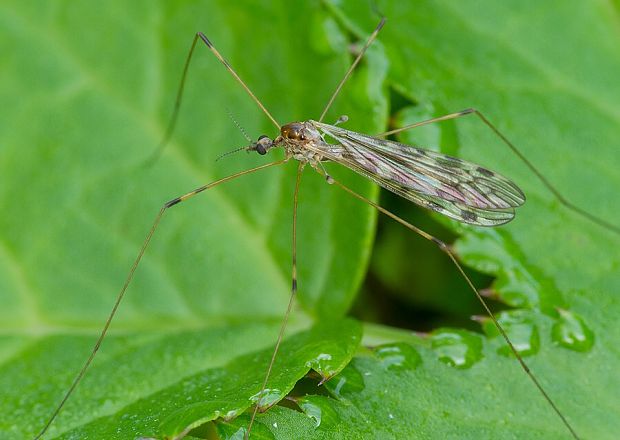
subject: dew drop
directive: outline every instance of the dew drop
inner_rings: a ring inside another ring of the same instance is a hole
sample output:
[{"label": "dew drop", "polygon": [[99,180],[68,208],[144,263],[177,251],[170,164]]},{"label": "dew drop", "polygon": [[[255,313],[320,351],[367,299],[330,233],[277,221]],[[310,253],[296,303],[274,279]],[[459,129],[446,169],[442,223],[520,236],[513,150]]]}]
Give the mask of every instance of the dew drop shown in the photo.
[{"label": "dew drop", "polygon": [[326,383],[325,386],[331,393],[338,397],[344,397],[348,394],[361,392],[365,387],[364,380],[361,374],[354,366],[350,364],[332,380]]},{"label": "dew drop", "polygon": [[314,421],[315,427],[319,427],[321,423],[321,418],[322,412],[320,407],[308,401],[300,401],[300,407],[306,415]]},{"label": "dew drop", "polygon": [[421,357],[413,347],[405,343],[393,343],[395,344],[383,345],[375,348],[374,352],[383,367],[388,370],[411,370],[416,368],[421,362]]},{"label": "dew drop", "polygon": [[246,432],[246,428],[244,427],[240,427],[235,433],[228,437],[227,436],[227,440],[243,440],[245,436]]},{"label": "dew drop", "polygon": [[223,416],[224,420],[229,421],[235,418],[238,414],[238,410],[234,409],[229,411]]},{"label": "dew drop", "polygon": [[334,427],[342,423],[342,419],[333,407],[333,400],[325,396],[313,395],[308,395],[298,400],[298,404],[303,413],[307,416],[314,422],[315,428],[322,427]]},{"label": "dew drop", "polygon": [[332,362],[332,355],[327,353],[321,353],[313,359],[307,362],[306,365],[307,367],[311,368],[322,376],[324,382],[329,379],[336,373],[336,368]]},{"label": "dew drop", "polygon": [[430,335],[431,347],[437,355],[439,360],[451,366],[464,369],[470,367],[482,358],[482,344],[480,338],[473,334],[463,331],[454,331],[440,330]]},{"label": "dew drop", "polygon": [[277,389],[266,389],[261,393],[257,393],[249,398],[251,401],[259,406],[259,410],[264,410],[272,406],[283,398],[284,396],[281,390]]},{"label": "dew drop", "polygon": [[[532,355],[538,352],[540,348],[540,335],[537,327],[533,322],[530,316],[522,311],[515,310],[501,313],[497,318],[498,322],[503,327],[516,350],[522,356],[527,356]],[[485,331],[491,336],[499,336],[499,332],[490,320],[485,323]],[[500,354],[506,356],[513,356],[512,350],[503,342],[501,346],[497,351]]]},{"label": "dew drop", "polygon": [[561,346],[575,351],[584,352],[588,351],[592,348],[594,341],[594,335],[590,328],[585,323],[582,318],[578,316],[574,313],[563,309],[558,309],[559,315],[559,319],[553,324],[552,331],[552,340]]}]

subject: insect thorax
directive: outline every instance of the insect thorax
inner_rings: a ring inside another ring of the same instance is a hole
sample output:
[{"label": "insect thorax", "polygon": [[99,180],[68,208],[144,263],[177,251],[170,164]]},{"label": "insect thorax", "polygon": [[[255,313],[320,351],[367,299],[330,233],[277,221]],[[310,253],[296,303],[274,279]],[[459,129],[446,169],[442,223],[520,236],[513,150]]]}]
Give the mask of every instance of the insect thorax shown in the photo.
[{"label": "insect thorax", "polygon": [[281,127],[281,131],[280,138],[288,157],[314,165],[322,159],[322,155],[316,151],[325,143],[319,131],[309,122],[292,122]]}]

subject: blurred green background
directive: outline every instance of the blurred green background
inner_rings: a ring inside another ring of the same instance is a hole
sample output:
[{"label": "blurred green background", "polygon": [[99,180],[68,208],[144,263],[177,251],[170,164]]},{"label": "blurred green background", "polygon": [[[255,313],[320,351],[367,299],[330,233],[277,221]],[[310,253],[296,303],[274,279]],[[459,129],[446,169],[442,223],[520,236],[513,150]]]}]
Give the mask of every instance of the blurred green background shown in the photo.
[{"label": "blurred green background", "polygon": [[[333,2],[115,1],[5,1],[0,7],[0,272],[0,438],[31,438],[42,426],[88,354],[160,204],[208,181],[263,163],[267,158],[242,153],[214,162],[218,155],[247,143],[226,111],[253,137],[276,134],[275,128],[204,46],[196,47],[177,131],[159,162],[148,168],[145,162],[165,132],[187,50],[195,31],[204,31],[280,123],[317,117],[361,44],[384,14],[389,21],[329,113],[327,121],[348,114],[347,128],[369,133],[476,106],[500,128],[571,202],[614,224],[620,217],[618,135],[620,101],[617,3],[602,1]],[[274,400],[290,398],[258,418],[257,438],[570,438],[570,434],[528,380],[489,323],[469,319],[483,312],[449,260],[435,246],[383,218],[307,169],[302,182],[299,213],[299,299],[271,386]],[[45,438],[125,438],[174,436],[192,425],[195,438],[237,438],[260,384],[289,296],[292,194],[295,164],[241,178],[172,209],[164,218],[91,370]],[[474,161],[515,179],[529,198],[510,225],[495,229],[466,227],[425,212],[333,164],[325,165],[335,177],[452,245],[477,286],[496,298],[491,304],[534,372],[582,438],[614,438],[618,400],[619,235],[566,209],[488,129],[472,116],[403,133],[399,139]],[[321,387],[310,368],[323,375],[341,373]]]}]

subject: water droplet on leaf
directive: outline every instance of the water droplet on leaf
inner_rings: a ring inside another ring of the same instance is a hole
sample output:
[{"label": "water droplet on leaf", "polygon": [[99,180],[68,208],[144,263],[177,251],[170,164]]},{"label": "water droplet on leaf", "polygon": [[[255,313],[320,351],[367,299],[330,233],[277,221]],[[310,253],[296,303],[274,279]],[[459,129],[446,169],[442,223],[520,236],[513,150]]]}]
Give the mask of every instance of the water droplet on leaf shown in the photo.
[{"label": "water droplet on leaf", "polygon": [[353,364],[350,364],[332,380],[326,383],[325,386],[332,394],[338,397],[344,397],[348,394],[353,393],[357,393],[361,391],[365,388],[364,380],[359,371],[355,368]]},{"label": "water droplet on leaf", "polygon": [[330,379],[335,373],[336,375],[337,367],[332,360],[332,355],[327,353],[321,353],[313,359],[307,362],[306,365],[307,367],[311,368],[322,376],[323,380],[320,382],[322,383]]},{"label": "water droplet on leaf", "polygon": [[463,331],[454,331],[440,330],[430,335],[431,347],[437,355],[439,360],[449,365],[459,368],[469,368],[476,362],[482,358],[482,343],[479,337],[473,334]]},{"label": "water droplet on leaf", "polygon": [[574,313],[563,309],[558,309],[560,317],[554,324],[552,328],[552,340],[559,345],[572,350],[583,352],[590,350],[594,342],[594,334],[581,318]]},{"label": "water droplet on leaf", "polygon": [[421,363],[421,357],[415,349],[406,343],[393,343],[395,344],[384,345],[376,347],[374,350],[376,356],[380,361],[382,366],[389,370],[414,369]]},{"label": "water droplet on leaf", "polygon": [[229,410],[224,416],[224,420],[228,421],[234,419],[238,414],[238,410]]},{"label": "water droplet on leaf", "polygon": [[[523,311],[516,310],[503,312],[497,316],[497,320],[504,329],[516,350],[522,356],[527,356],[532,355],[538,352],[540,348],[540,338],[538,329],[528,314]],[[484,323],[484,330],[490,337],[500,337],[499,332],[491,320],[487,319]],[[513,356],[512,350],[504,342],[497,352],[505,356]]]},{"label": "water droplet on leaf", "polygon": [[313,395],[308,395],[301,399],[297,402],[299,406],[306,415],[314,421],[316,429],[320,426],[325,427],[330,427],[335,426],[343,421],[333,407],[333,400],[325,396]]},{"label": "water droplet on leaf", "polygon": [[309,418],[313,419],[316,427],[320,426],[321,422],[321,408],[318,406],[311,403],[307,401],[300,401],[299,404],[300,407]]},{"label": "water droplet on leaf", "polygon": [[284,397],[282,391],[277,389],[266,389],[261,393],[257,393],[249,398],[251,401],[259,406],[259,410],[262,411],[272,406],[279,401]]}]

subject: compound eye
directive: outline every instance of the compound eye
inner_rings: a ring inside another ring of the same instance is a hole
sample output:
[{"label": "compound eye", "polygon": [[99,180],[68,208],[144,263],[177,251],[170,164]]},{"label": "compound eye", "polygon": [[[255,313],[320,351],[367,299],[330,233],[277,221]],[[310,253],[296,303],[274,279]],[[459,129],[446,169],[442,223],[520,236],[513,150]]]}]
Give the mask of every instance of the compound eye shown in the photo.
[{"label": "compound eye", "polygon": [[273,146],[273,142],[269,137],[265,135],[260,135],[255,145],[255,150],[261,155],[267,154],[267,150]]}]

